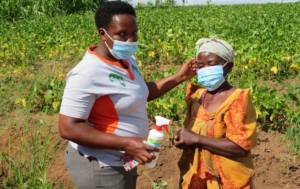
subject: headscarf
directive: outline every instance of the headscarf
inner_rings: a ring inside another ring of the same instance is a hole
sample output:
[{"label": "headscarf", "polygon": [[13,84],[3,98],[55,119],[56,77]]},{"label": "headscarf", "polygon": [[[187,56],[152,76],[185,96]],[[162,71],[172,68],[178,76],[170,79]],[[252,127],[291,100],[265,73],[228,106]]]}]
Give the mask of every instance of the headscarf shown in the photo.
[{"label": "headscarf", "polygon": [[223,59],[227,62],[232,62],[233,64],[234,58],[234,52],[232,47],[230,44],[223,40],[214,38],[202,38],[198,40],[196,44],[196,58],[200,53],[204,52],[213,53],[217,55]]}]

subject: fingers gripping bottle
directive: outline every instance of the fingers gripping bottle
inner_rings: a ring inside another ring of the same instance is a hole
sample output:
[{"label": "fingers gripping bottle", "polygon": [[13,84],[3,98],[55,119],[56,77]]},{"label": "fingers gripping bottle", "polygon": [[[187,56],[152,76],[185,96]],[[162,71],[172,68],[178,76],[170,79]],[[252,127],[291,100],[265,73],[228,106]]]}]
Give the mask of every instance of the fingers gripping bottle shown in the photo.
[{"label": "fingers gripping bottle", "polygon": [[[163,129],[165,129],[168,134],[168,128],[172,121],[161,116],[155,116],[155,119],[156,123],[155,128],[151,129],[148,136],[147,143],[149,145],[158,148],[160,148],[162,143],[164,139],[164,134]],[[155,160],[154,158],[151,162],[145,164],[145,167],[150,168],[154,168],[156,165],[158,159],[159,153],[160,152],[153,152],[155,156]]]},{"label": "fingers gripping bottle", "polygon": [[[172,123],[172,121],[168,119],[161,116],[155,116],[155,119],[156,123],[154,128],[150,130],[147,141],[148,142],[144,141],[149,145],[157,148],[161,148],[160,147],[164,139],[164,135],[163,130],[164,128],[168,134],[168,128]],[[138,164],[139,163],[135,160],[130,160],[130,161],[124,164],[123,166],[126,171],[129,171],[135,168]],[[145,164],[146,167],[149,168],[154,168],[156,165],[158,159],[159,153],[160,152],[151,152],[155,154],[155,159],[154,159],[150,162]]]}]

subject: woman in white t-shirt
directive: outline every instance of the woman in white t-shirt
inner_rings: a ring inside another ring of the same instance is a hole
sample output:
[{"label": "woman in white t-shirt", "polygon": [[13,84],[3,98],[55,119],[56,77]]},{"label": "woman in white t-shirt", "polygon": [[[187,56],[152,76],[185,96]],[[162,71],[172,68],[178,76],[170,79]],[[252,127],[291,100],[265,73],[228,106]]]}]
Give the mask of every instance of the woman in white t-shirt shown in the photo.
[{"label": "woman in white t-shirt", "polygon": [[146,109],[146,102],[161,96],[182,82],[190,78],[195,74],[192,66],[192,61],[183,65],[176,74],[170,76],[155,82],[144,82],[133,55],[137,49],[138,31],[135,12],[132,6],[124,2],[118,1],[103,2],[96,13],[95,18],[100,40],[99,45],[89,47],[82,60],[68,74],[59,116],[59,127],[60,135],[70,141],[66,150],[66,162],[69,173],[77,188],[134,189],[137,175],[135,169],[129,172],[124,172],[122,157],[125,155],[143,164],[154,158],[149,151],[158,150],[142,142],[148,135],[148,119]]}]

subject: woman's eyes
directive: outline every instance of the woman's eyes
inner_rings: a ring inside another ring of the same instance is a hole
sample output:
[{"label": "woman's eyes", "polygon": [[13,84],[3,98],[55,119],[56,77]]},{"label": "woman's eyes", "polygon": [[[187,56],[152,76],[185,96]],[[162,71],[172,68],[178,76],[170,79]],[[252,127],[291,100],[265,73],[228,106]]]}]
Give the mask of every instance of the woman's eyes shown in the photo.
[{"label": "woman's eyes", "polygon": [[196,62],[197,67],[200,68],[204,67],[206,65],[202,64],[204,63]]},{"label": "woman's eyes", "polygon": [[[122,37],[127,37],[125,36],[130,35],[125,32],[121,32],[117,34]],[[133,35],[135,38],[138,34],[138,32],[134,32]]]},{"label": "woman's eyes", "polygon": [[197,68],[202,68],[206,66],[214,66],[219,64],[213,61],[209,61],[208,63],[207,61],[207,64],[202,63],[198,62],[196,62],[196,65],[199,67]]},{"label": "woman's eyes", "polygon": [[119,36],[124,37],[126,36],[126,33],[125,32],[121,32],[120,31]]},{"label": "woman's eyes", "polygon": [[213,62],[209,62],[208,65],[213,66],[218,64],[219,63]]}]

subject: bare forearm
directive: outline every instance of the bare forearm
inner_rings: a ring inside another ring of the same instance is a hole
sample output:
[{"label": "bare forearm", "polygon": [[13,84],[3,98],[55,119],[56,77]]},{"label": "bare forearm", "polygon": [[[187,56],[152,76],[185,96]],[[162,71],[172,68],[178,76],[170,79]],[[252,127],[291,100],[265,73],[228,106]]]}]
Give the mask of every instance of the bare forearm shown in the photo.
[{"label": "bare forearm", "polygon": [[150,101],[163,95],[184,81],[184,79],[177,74],[175,74],[170,76],[154,82],[147,82],[147,84],[149,91],[148,101]]},{"label": "bare forearm", "polygon": [[231,158],[238,157],[242,157],[247,155],[247,151],[246,151],[236,144],[231,141],[227,139],[217,139],[209,137],[201,136],[200,135],[197,142],[197,146],[208,150],[212,152],[213,153],[223,156]]},{"label": "bare forearm", "polygon": [[109,134],[102,132],[89,125],[85,122],[80,122],[82,123],[73,123],[73,125],[69,124],[61,123],[60,124],[59,128],[61,136],[66,139],[77,143],[83,145],[95,148],[112,149],[121,150],[127,145],[127,141],[125,137],[117,136],[118,135]]}]

